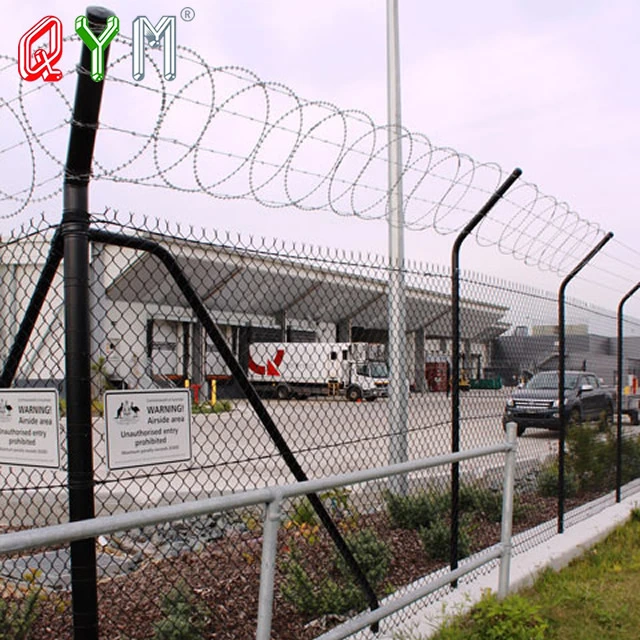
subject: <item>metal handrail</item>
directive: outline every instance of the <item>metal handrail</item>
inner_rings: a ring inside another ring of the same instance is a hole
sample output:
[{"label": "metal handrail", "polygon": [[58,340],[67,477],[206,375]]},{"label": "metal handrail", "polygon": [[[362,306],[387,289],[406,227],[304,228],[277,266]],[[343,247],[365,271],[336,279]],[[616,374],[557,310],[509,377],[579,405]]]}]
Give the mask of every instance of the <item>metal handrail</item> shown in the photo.
[{"label": "metal handrail", "polygon": [[508,423],[506,442],[486,447],[352,472],[291,484],[247,491],[178,504],[19,531],[0,534],[0,554],[20,552],[40,547],[52,546],[135,528],[139,528],[262,504],[266,505],[264,523],[258,615],[256,639],[266,640],[270,637],[277,544],[277,535],[280,524],[282,503],[287,499],[330,490],[344,486],[362,483],[419,471],[501,453],[505,454],[505,484],[503,494],[502,527],[502,540],[495,548],[434,582],[356,618],[326,634],[322,638],[337,640],[362,629],[494,559],[501,558],[500,582],[498,592],[502,598],[508,590],[511,543],[511,526],[516,444],[516,424]]}]

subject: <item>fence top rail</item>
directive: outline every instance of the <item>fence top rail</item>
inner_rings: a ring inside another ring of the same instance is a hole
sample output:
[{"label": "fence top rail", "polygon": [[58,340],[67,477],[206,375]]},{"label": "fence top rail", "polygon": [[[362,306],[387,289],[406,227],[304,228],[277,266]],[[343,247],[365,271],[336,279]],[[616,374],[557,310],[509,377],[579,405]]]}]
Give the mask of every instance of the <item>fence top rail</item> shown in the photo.
[{"label": "fence top rail", "polygon": [[418,459],[397,464],[345,473],[286,485],[251,490],[194,501],[113,515],[8,533],[0,535],[0,554],[24,551],[33,548],[56,545],[130,529],[146,527],[182,519],[208,515],[213,513],[278,501],[303,495],[322,492],[340,487],[418,471],[472,459],[511,451],[517,446],[504,442],[499,444],[438,456]]}]

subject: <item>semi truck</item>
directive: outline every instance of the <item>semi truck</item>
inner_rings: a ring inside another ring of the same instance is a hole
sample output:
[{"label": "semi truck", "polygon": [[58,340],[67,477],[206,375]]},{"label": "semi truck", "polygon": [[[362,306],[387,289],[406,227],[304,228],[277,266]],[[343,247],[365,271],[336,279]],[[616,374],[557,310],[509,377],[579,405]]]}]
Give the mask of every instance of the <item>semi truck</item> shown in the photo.
[{"label": "semi truck", "polygon": [[313,395],[326,395],[345,396],[349,401],[371,400],[388,395],[388,368],[384,359],[378,359],[384,351],[384,345],[370,345],[363,343],[252,343],[249,349],[248,376],[259,393],[280,399],[303,398]]}]

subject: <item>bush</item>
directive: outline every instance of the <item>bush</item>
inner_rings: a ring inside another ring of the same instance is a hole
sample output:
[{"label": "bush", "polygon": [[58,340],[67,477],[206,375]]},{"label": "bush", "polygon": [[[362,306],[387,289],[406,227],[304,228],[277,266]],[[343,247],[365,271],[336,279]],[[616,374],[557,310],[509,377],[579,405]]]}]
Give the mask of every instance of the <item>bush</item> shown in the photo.
[{"label": "bush", "polygon": [[636,437],[622,438],[622,464],[621,468],[622,474],[622,485],[630,481],[640,477],[640,439]]},{"label": "bush", "polygon": [[442,503],[442,496],[436,496],[423,492],[413,495],[402,496],[396,495],[390,492],[385,492],[384,496],[388,513],[393,527],[405,529],[418,529],[421,527],[428,527],[434,520],[438,519],[440,512],[440,506],[438,502]]},{"label": "bush", "polygon": [[[354,557],[364,573],[370,585],[375,589],[380,585],[387,575],[391,561],[391,551],[385,542],[379,539],[371,529],[365,529],[359,532],[347,537],[346,541]],[[334,560],[335,564],[345,579],[351,579],[351,572],[342,556],[336,552]]]},{"label": "bush", "polygon": [[208,622],[209,612],[206,606],[195,601],[184,584],[180,584],[163,595],[160,606],[164,618],[154,624],[154,631],[153,640],[201,640]]},{"label": "bush", "polygon": [[[463,508],[462,496],[460,500],[461,509],[469,511],[470,510],[474,511],[483,516],[488,520],[492,522],[500,522],[502,514],[502,493],[479,487],[471,487],[466,490],[469,494],[468,501],[470,506]],[[514,508],[516,501],[514,498]]]},{"label": "bush", "polygon": [[581,491],[601,491],[615,487],[616,450],[615,439],[610,429],[603,435],[598,433],[598,429],[587,425],[582,425],[569,428],[567,435],[567,454],[566,458],[567,468],[575,474]]},{"label": "bush", "polygon": [[[537,492],[543,497],[558,497],[558,463],[555,459],[544,464],[541,469],[537,477]],[[565,465],[565,497],[569,498],[577,495],[578,491],[578,480],[574,472]]]},{"label": "bush", "polygon": [[[299,550],[293,546],[288,558],[283,564],[284,579],[280,588],[283,596],[292,603],[303,613],[310,615],[341,614],[353,609],[360,609],[366,606],[366,600],[359,586],[355,581],[343,558],[336,553],[334,557],[334,568],[339,575],[334,579],[330,577],[319,578],[310,576],[304,565],[304,558]],[[388,572],[391,559],[390,550],[384,542],[378,539],[372,530],[364,530],[345,539],[347,543],[371,585],[374,589],[382,583]]]},{"label": "bush", "polygon": [[[426,554],[433,560],[448,561],[451,551],[451,528],[449,522],[442,520],[434,521],[429,527],[424,527],[419,530],[419,536]],[[471,548],[471,537],[469,524],[461,520],[459,528],[458,545],[458,559],[464,558],[470,554]]]}]

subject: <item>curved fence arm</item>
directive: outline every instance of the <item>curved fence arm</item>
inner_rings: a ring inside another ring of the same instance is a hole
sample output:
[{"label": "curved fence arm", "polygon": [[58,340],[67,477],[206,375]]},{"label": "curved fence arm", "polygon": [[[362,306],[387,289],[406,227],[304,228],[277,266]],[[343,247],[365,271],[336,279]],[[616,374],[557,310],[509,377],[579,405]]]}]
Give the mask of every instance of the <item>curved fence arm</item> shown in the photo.
[{"label": "curved fence arm", "polygon": [[564,279],[560,286],[558,294],[558,332],[559,356],[558,379],[558,401],[560,421],[559,455],[558,468],[558,504],[557,527],[558,533],[564,533],[565,487],[564,485],[565,471],[566,414],[564,410],[565,388],[566,356],[565,321],[565,292],[569,283],[613,237],[613,233],[609,232],[601,240]]},{"label": "curved fence arm", "polygon": [[620,502],[621,498],[622,472],[622,433],[623,369],[623,309],[626,301],[636,293],[640,287],[640,281],[634,287],[623,296],[619,303],[617,311],[617,386],[616,390],[617,396],[617,438],[616,461],[616,502]]}]

